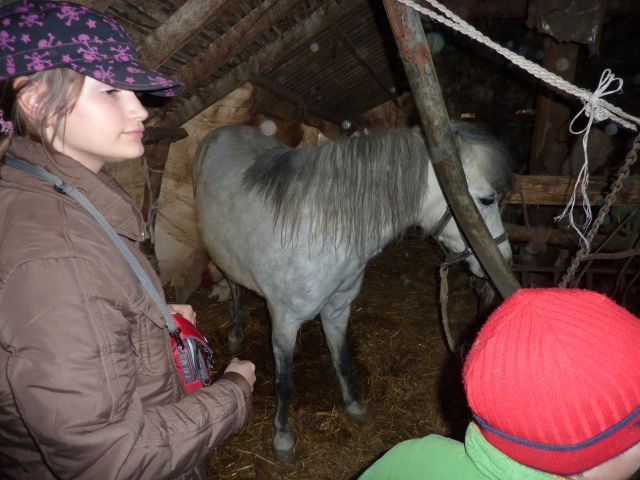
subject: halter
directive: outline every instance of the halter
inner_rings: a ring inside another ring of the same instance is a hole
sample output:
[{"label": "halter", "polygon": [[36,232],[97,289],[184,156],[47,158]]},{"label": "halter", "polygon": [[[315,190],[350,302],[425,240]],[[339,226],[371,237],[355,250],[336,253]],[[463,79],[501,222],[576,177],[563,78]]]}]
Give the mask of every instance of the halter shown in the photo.
[{"label": "halter", "polygon": [[[461,235],[465,246],[464,250],[460,252],[448,252],[438,237],[441,234],[452,217],[452,213],[448,205],[445,211],[440,219],[437,223],[431,235],[436,241],[442,250],[445,256],[445,259],[443,265],[447,267],[453,264],[463,261],[473,254],[471,249],[468,244],[464,235]],[[494,238],[497,246],[504,242],[509,240],[506,231],[499,236]]]}]

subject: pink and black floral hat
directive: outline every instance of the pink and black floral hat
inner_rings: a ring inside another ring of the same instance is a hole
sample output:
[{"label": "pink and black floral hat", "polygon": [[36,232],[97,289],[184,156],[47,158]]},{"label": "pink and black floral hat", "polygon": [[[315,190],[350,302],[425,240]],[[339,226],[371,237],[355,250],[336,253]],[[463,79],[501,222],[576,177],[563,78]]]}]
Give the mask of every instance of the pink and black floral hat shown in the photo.
[{"label": "pink and black floral hat", "polygon": [[114,20],[86,6],[64,1],[22,0],[0,8],[0,81],[21,75],[27,75],[50,69],[65,67],[115,87],[136,91],[141,91],[160,96],[173,96],[181,92],[184,87],[182,83],[162,73],[143,66],[131,40],[122,26]]}]

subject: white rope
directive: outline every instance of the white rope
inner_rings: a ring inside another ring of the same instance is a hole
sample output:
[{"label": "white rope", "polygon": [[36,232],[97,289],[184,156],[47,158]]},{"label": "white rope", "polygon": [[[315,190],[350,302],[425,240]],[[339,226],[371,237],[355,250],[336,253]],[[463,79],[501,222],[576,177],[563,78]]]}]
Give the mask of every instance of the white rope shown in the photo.
[{"label": "white rope", "polygon": [[417,4],[411,0],[395,0],[400,3],[421,13],[432,19],[449,27],[491,48],[513,63],[547,84],[572,95],[580,99],[585,106],[581,112],[590,118],[594,118],[598,121],[609,119],[633,131],[637,130],[636,125],[640,124],[640,118],[630,115],[614,105],[604,100],[594,93],[576,86],[550,71],[535,63],[498,44],[480,32],[461,18],[435,0],[424,0],[440,13]]},{"label": "white rope", "polygon": [[[411,0],[395,0],[400,3],[421,13],[432,19],[449,27],[491,48],[511,62],[549,85],[576,97],[582,101],[583,107],[573,119],[570,125],[570,132],[577,135],[583,134],[584,163],[579,173],[570,199],[562,214],[556,217],[556,221],[568,216],[570,225],[579,234],[581,246],[588,252],[590,248],[589,242],[584,234],[591,223],[592,219],[591,209],[587,193],[587,188],[589,179],[587,146],[589,134],[593,123],[608,119],[613,121],[630,130],[637,131],[636,125],[640,124],[640,118],[631,115],[601,98],[607,95],[620,92],[624,82],[608,69],[603,71],[597,89],[593,92],[577,87],[554,73],[498,44],[480,32],[461,18],[435,0],[424,0],[440,13],[417,4]],[[580,188],[585,216],[585,221],[581,228],[575,224],[573,214],[578,188]],[[578,131],[574,130],[574,122],[584,114],[588,119],[586,127]]]},{"label": "white rope", "polygon": [[[577,177],[571,197],[563,212],[554,219],[558,221],[563,218],[568,217],[570,225],[579,235],[581,244],[588,254],[590,249],[590,245],[584,234],[590,226],[592,219],[591,209],[587,191],[589,179],[588,142],[590,131],[594,121],[594,115],[588,114],[588,109],[594,107],[594,102],[589,102],[584,105],[581,111],[576,114],[569,125],[569,129],[572,134],[578,135],[583,134],[582,143],[584,155],[584,163]],[[599,84],[593,95],[594,98],[600,98],[604,96],[622,91],[623,81],[619,77],[615,77],[610,69],[605,69],[601,76]],[[576,225],[573,216],[573,211],[576,201],[577,191],[579,187],[582,197],[582,203],[585,214],[585,221],[581,228]],[[583,113],[589,118],[586,126],[580,130],[576,130],[574,127],[575,122],[580,118]]]}]

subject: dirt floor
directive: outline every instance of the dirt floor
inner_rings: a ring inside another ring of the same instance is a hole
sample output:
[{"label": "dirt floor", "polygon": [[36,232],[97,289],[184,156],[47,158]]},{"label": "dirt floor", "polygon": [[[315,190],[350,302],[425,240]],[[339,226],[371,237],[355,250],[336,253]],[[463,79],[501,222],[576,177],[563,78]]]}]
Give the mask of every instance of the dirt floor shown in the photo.
[{"label": "dirt floor", "polygon": [[[276,462],[271,450],[272,424],[276,400],[273,385],[273,365],[268,317],[263,299],[246,293],[243,309],[246,317],[245,344],[239,356],[253,361],[257,367],[253,417],[244,429],[209,455],[207,463],[209,479],[353,479],[391,446],[403,440],[435,433],[461,438],[469,418],[460,379],[460,362],[447,351],[441,332],[437,306],[439,257],[437,245],[411,231],[404,239],[392,244],[368,265],[362,292],[353,304],[349,335],[354,372],[355,387],[368,407],[373,419],[365,424],[353,423],[343,411],[335,377],[319,321],[315,320],[304,325],[299,336],[299,351],[294,364],[295,387],[290,412],[291,426],[296,437],[295,453],[291,462],[284,464]],[[217,369],[223,369],[230,357],[226,344],[226,337],[230,329],[230,303],[211,304],[205,290],[200,290],[190,299],[198,314],[198,321],[217,353]],[[475,321],[476,314],[476,298],[469,286],[469,276],[463,267],[457,267],[449,272],[449,300],[448,313],[458,335]]]}]

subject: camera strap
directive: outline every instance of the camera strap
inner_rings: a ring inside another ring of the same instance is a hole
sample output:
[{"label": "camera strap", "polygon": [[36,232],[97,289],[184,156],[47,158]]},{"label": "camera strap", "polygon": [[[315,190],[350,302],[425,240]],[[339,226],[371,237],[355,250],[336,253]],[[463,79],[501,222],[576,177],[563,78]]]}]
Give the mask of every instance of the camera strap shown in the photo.
[{"label": "camera strap", "polygon": [[180,335],[181,330],[176,324],[163,299],[138,261],[106,219],[86,197],[77,189],[71,185],[65,183],[57,176],[39,167],[32,164],[5,154],[5,165],[31,174],[51,184],[56,192],[67,195],[73,199],[89,212],[96,220],[123,255],[143,287],[152,299],[162,314],[170,334],[181,348],[185,348]]}]

